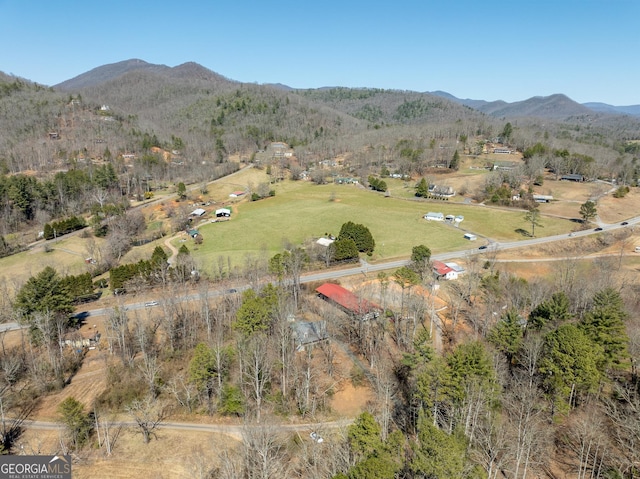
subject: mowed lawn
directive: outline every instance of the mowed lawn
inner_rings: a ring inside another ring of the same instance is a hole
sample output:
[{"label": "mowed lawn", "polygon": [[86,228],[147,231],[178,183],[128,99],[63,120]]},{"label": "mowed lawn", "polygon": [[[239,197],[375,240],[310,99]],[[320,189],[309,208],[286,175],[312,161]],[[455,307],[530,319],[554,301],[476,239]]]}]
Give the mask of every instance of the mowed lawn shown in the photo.
[{"label": "mowed lawn", "polygon": [[[530,231],[531,225],[524,221],[524,212],[452,203],[444,201],[417,201],[405,199],[388,198],[354,185],[315,185],[309,182],[286,182],[276,186],[276,196],[256,202],[244,202],[236,205],[230,221],[199,226],[205,242],[196,249],[189,243],[193,255],[207,265],[207,259],[220,255],[241,259],[247,254],[259,254],[265,251],[269,256],[281,251],[285,242],[299,244],[327,233],[337,235],[343,222],[351,221],[368,226],[376,242],[376,249],[373,260],[409,256],[414,245],[425,244],[435,253],[469,248],[470,242],[463,238],[465,230],[500,241],[526,239],[519,230]],[[536,236],[545,236],[571,231],[572,224],[568,221],[554,218],[542,218],[542,228],[536,228]],[[465,216],[460,229],[440,222],[427,222],[422,216],[429,211]]]},{"label": "mowed lawn", "polygon": [[[88,271],[88,267],[84,260],[88,255],[88,245],[89,239],[76,235],[60,238],[54,242],[49,242],[49,252],[41,245],[29,250],[0,259],[0,279],[5,278],[10,286],[20,286],[32,276],[36,275],[47,266],[53,267],[60,275],[75,275],[84,273]],[[94,242],[100,246],[104,240],[99,239]]]}]

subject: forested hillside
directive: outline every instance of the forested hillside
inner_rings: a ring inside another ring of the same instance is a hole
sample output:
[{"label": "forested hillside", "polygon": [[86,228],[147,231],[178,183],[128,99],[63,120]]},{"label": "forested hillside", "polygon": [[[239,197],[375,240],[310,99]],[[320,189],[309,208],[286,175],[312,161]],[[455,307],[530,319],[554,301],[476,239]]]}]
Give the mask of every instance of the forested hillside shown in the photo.
[{"label": "forested hillside", "polygon": [[[6,270],[26,275],[7,277],[0,271],[0,317],[16,331],[3,331],[0,357],[1,453],[14,453],[41,440],[29,438],[24,420],[38,418],[62,425],[51,443],[55,453],[72,453],[79,471],[105,460],[115,464],[128,453],[119,436],[153,450],[167,445],[159,426],[186,434],[182,421],[243,438],[211,451],[189,449],[180,439],[156,455],[173,454],[186,477],[226,478],[427,479],[640,478],[640,289],[632,246],[637,237],[633,202],[640,175],[640,122],[625,116],[589,114],[562,95],[533,101],[489,115],[437,95],[394,90],[337,88],[297,90],[236,82],[190,62],[173,68],[132,60],[99,68],[52,88],[0,75],[0,250]],[[463,272],[449,282],[435,268],[430,247],[437,242],[448,255],[460,244]],[[385,245],[361,221],[367,211],[390,237],[415,234],[417,244],[385,257]],[[499,244],[533,238],[546,226],[555,242],[528,248],[519,270],[507,267],[523,259],[524,249],[501,257]],[[466,216],[429,226],[419,211],[464,208]],[[341,288],[329,286],[303,276],[336,270],[353,272]],[[353,214],[335,231],[314,216],[331,208],[331,216]],[[484,229],[482,248],[463,238],[461,223]],[[404,266],[373,272],[369,266],[404,257]],[[389,228],[392,203],[410,226]],[[239,245],[234,258],[216,253],[223,244]],[[305,228],[313,234],[294,243],[287,234]],[[613,230],[603,232],[597,215],[607,213]],[[279,252],[270,254],[264,237],[277,237]],[[259,223],[269,223],[260,238],[250,235]],[[64,255],[66,263],[52,264],[50,253]],[[308,214],[294,218],[291,205]],[[227,183],[211,181],[233,174]]]}]

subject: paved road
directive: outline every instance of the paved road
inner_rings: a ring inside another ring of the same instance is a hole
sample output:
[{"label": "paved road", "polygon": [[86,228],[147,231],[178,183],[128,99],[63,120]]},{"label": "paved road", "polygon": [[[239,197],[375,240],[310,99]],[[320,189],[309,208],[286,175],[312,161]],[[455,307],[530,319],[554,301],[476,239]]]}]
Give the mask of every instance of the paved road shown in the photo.
[{"label": "paved road", "polygon": [[[499,242],[490,240],[485,244],[462,250],[432,255],[431,259],[443,261],[467,257],[471,255],[482,255],[512,249],[539,245],[559,241],[566,241],[582,237],[625,228],[632,228],[640,224],[640,217],[635,217],[626,221],[628,225],[614,224],[601,224],[602,231],[595,231],[595,228],[566,234],[506,242]],[[366,276],[370,273],[375,273],[381,271],[397,269],[410,263],[410,259],[400,259],[372,264],[362,260],[357,266],[355,266],[316,272],[306,274],[301,277],[301,283],[307,283],[324,281],[361,274]],[[236,294],[249,288],[249,286],[238,286],[233,290],[212,290],[207,293],[209,297],[218,297],[227,294]],[[108,314],[112,308],[101,308],[85,311],[81,313],[84,317],[93,316],[100,316]],[[162,301],[160,298],[157,305],[147,307],[144,302],[128,304],[126,306],[127,310],[142,310],[148,307],[162,307]],[[181,301],[193,301],[202,298],[201,293],[194,293],[180,298]],[[485,246],[485,249],[479,249],[479,246]]]}]

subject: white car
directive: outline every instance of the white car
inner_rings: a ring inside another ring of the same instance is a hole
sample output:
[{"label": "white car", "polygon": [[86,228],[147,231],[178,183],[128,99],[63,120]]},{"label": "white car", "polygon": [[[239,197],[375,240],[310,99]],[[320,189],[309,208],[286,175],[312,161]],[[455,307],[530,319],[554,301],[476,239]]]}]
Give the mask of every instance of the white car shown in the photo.
[{"label": "white car", "polygon": [[323,438],[316,432],[315,431],[310,433],[310,437],[313,441],[317,443],[321,443],[323,442]]},{"label": "white car", "polygon": [[145,302],[145,307],[151,307],[158,306],[159,304],[159,302],[154,300],[155,301],[151,301]]}]

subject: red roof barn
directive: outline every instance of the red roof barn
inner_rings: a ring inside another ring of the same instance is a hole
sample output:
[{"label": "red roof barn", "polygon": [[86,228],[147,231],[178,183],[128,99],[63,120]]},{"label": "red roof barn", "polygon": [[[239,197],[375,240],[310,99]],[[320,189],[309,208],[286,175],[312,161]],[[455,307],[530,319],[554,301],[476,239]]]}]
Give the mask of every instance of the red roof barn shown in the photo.
[{"label": "red roof barn", "polygon": [[336,304],[348,313],[358,316],[363,320],[368,320],[378,317],[380,312],[381,308],[375,304],[365,299],[360,298],[348,290],[336,284],[326,283],[315,289],[323,299],[328,300]]}]

